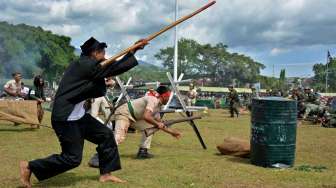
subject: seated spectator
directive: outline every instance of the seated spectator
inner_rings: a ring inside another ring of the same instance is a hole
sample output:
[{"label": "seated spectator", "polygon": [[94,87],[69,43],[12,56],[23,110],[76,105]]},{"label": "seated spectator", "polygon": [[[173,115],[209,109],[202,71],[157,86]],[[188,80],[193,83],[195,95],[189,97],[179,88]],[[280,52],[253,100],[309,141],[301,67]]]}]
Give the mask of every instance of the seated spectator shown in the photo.
[{"label": "seated spectator", "polygon": [[6,91],[1,91],[0,94],[0,99],[2,100],[8,95],[4,92]]},{"label": "seated spectator", "polygon": [[4,86],[4,91],[6,95],[6,98],[10,99],[14,99],[24,97],[24,94],[21,93],[21,82],[22,76],[21,78],[21,74],[22,73],[16,72],[12,74],[13,80],[8,81]]},{"label": "seated spectator", "polygon": [[28,99],[29,90],[31,90],[29,88],[25,86],[23,82],[21,82],[21,91],[20,91],[22,95],[23,100],[24,99]]},{"label": "seated spectator", "polygon": [[[41,124],[43,118],[44,112],[42,107],[42,103],[46,101],[46,99],[44,93],[44,79],[41,77],[43,76],[37,75],[39,76],[35,76],[34,81],[34,86],[33,88],[29,90],[28,95],[28,99],[31,100],[36,100],[37,102],[38,114],[38,119]],[[38,125],[37,127],[39,127]]]}]

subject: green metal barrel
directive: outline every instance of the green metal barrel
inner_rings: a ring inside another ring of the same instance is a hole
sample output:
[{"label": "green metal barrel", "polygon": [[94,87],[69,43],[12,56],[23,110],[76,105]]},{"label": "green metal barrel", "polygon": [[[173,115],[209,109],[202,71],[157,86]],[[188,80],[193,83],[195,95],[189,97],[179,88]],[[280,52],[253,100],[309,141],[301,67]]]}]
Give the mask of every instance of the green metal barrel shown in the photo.
[{"label": "green metal barrel", "polygon": [[280,165],[293,166],[295,158],[296,138],[297,114],[297,103],[296,101],[278,97],[267,97],[265,98],[257,98],[252,100],[251,129],[251,141],[250,139],[251,147],[251,163],[258,166],[269,167],[276,167]]}]

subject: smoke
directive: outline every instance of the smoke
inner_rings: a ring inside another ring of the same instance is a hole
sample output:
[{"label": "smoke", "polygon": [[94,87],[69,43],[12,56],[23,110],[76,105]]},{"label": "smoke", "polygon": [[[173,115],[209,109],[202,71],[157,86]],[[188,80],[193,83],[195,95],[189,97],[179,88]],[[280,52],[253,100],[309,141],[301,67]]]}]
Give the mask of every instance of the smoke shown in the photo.
[{"label": "smoke", "polygon": [[30,52],[22,51],[15,56],[13,57],[9,57],[6,53],[6,49],[3,49],[3,45],[1,43],[2,48],[0,54],[0,64],[1,62],[0,69],[0,78],[11,78],[12,73],[15,72],[19,72],[21,73],[23,77],[28,79],[41,72],[41,70],[36,64],[37,61],[39,61],[39,57],[32,55],[37,52],[31,51]]},{"label": "smoke", "polygon": [[34,35],[39,35],[25,29],[30,26],[22,25],[11,25],[5,22],[0,22],[0,78],[11,78],[12,72],[20,72],[24,78],[30,79],[35,75],[41,73],[41,69],[37,65],[41,58],[40,49],[42,48],[36,41],[32,40]]}]

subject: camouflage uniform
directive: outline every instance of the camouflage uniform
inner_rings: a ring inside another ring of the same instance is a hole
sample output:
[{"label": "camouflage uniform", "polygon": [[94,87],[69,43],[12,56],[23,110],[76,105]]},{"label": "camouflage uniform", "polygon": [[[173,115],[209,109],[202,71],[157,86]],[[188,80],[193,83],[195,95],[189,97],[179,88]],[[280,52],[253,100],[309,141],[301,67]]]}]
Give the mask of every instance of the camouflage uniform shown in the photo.
[{"label": "camouflage uniform", "polygon": [[308,92],[310,93],[306,93],[305,96],[305,102],[309,103],[313,103],[314,104],[319,105],[319,102],[317,97],[314,93]]},{"label": "camouflage uniform", "polygon": [[239,114],[239,98],[238,94],[236,90],[232,88],[229,93],[228,98],[230,110],[231,117],[234,117],[234,113],[236,113],[237,118]]},{"label": "camouflage uniform", "polygon": [[336,128],[336,110],[331,107],[332,108],[329,108],[325,111],[324,116],[322,122],[322,127],[331,128]]},{"label": "camouflage uniform", "polygon": [[298,89],[293,89],[292,93],[291,98],[292,99],[297,101],[297,105],[298,117],[301,117],[302,113],[303,115],[305,110],[304,103],[305,97],[303,93]]},{"label": "camouflage uniform", "polygon": [[[316,95],[310,91],[309,92],[305,92],[304,105],[304,109],[305,107],[303,118],[306,119],[309,115],[310,114],[319,114],[323,109],[323,107],[319,105],[319,103],[318,99]],[[306,88],[305,90],[307,90]]]}]

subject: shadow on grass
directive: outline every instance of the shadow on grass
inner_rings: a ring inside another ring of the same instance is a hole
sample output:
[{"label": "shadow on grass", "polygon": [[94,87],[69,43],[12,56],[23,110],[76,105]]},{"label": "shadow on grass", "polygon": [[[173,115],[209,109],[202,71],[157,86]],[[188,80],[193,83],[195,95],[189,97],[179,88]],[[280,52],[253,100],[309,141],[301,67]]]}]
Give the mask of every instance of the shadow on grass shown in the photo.
[{"label": "shadow on grass", "polygon": [[223,155],[219,153],[215,153],[216,156],[220,156],[224,157],[226,156],[226,160],[232,162],[247,164],[251,164],[250,162],[250,158],[234,157],[235,156]]},{"label": "shadow on grass", "polygon": [[71,187],[77,183],[77,182],[90,180],[97,181],[98,181],[98,175],[80,175],[80,176],[75,173],[69,172],[67,172],[47,180],[43,181],[33,184],[33,187],[58,187],[71,186]]},{"label": "shadow on grass", "polygon": [[248,158],[232,157],[231,157],[227,159],[229,161],[239,163],[247,164],[251,164],[250,161],[250,159]]},{"label": "shadow on grass", "polygon": [[24,128],[20,129],[14,128],[7,128],[1,129],[0,127],[0,132],[26,132],[35,131],[39,129],[31,128]]},{"label": "shadow on grass", "polygon": [[120,154],[120,156],[119,154],[120,158],[125,158],[134,159],[138,159],[136,157],[136,153],[132,154]]}]

